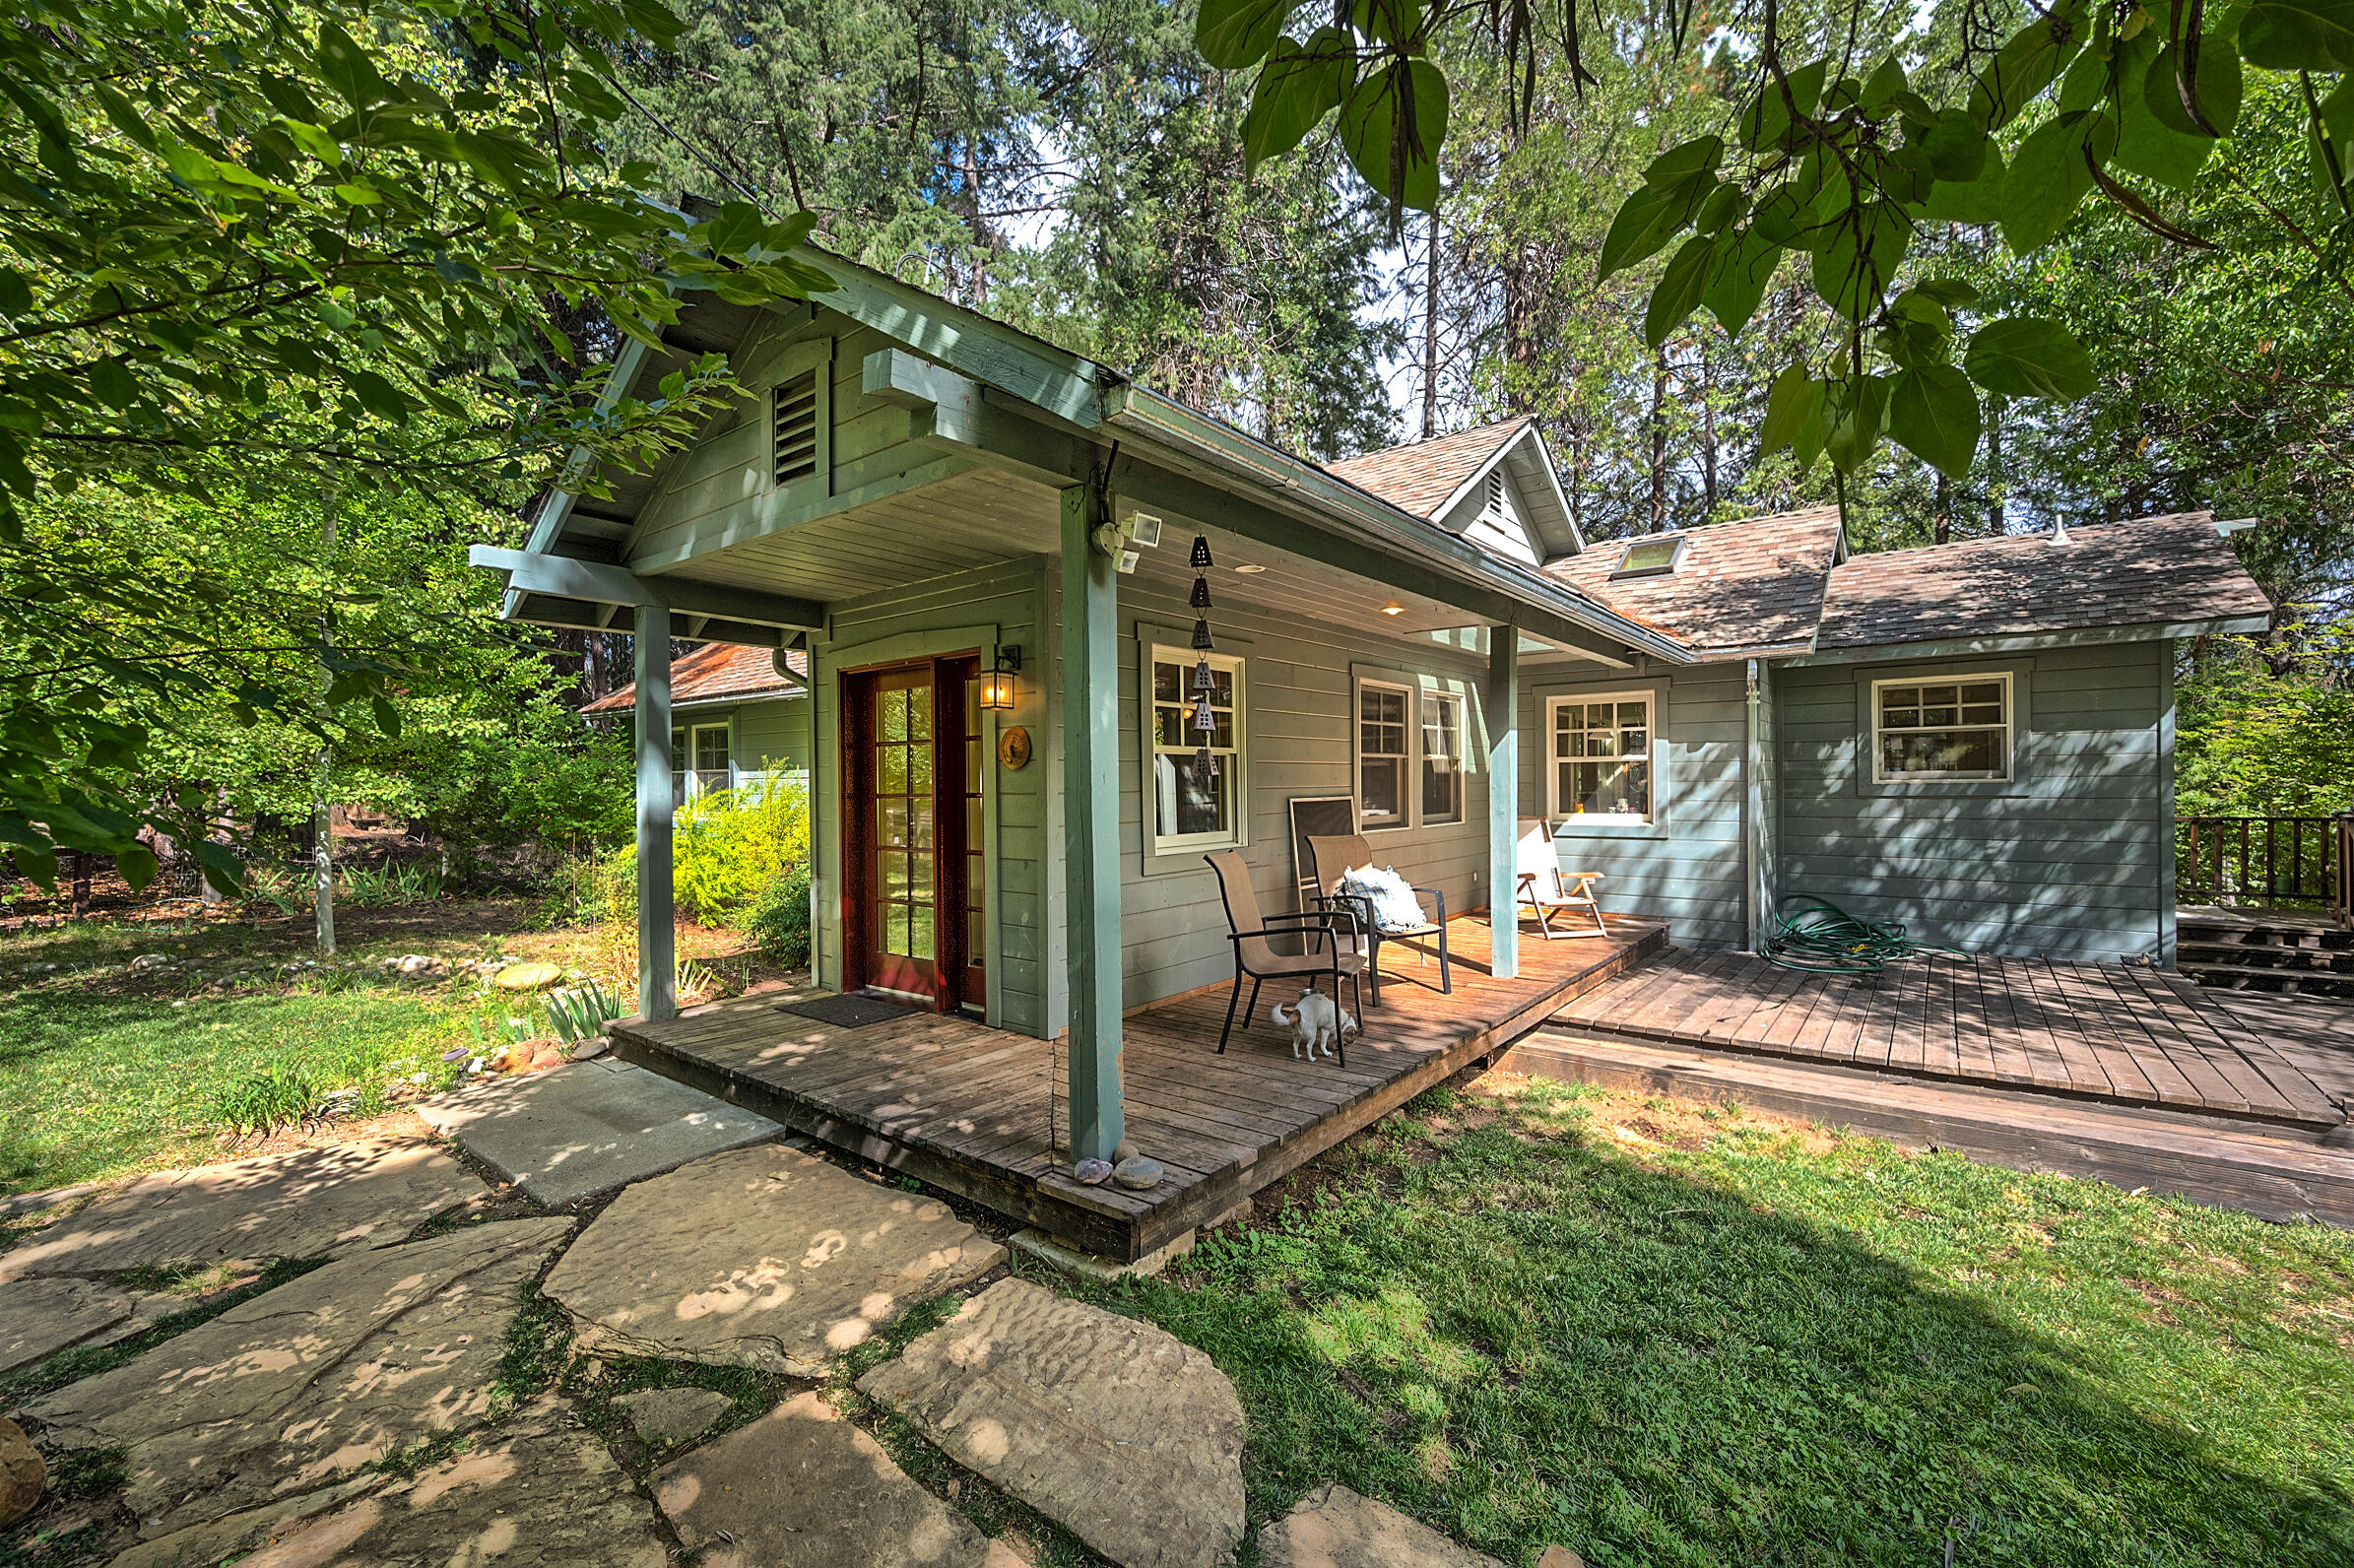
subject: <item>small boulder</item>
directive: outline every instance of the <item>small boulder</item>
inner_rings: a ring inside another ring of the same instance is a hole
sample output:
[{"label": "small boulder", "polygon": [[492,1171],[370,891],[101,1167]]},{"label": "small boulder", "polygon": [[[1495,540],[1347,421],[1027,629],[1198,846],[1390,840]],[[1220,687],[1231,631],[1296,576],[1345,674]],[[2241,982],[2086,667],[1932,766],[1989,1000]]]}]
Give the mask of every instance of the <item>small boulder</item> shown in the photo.
[{"label": "small boulder", "polygon": [[45,1484],[45,1462],[21,1427],[11,1420],[0,1419],[0,1528],[9,1525],[29,1514],[38,1502]]},{"label": "small boulder", "polygon": [[436,978],[446,975],[450,970],[446,960],[429,955],[411,953],[387,960],[387,966],[402,978],[414,979]]},{"label": "small boulder", "polygon": [[1163,1169],[1156,1161],[1142,1155],[1136,1155],[1121,1161],[1113,1170],[1113,1180],[1122,1188],[1137,1191],[1146,1191],[1158,1185],[1163,1178]]},{"label": "small boulder", "polygon": [[561,983],[565,972],[557,965],[541,962],[510,963],[499,969],[493,977],[492,983],[498,989],[511,992],[527,992],[543,990]]},{"label": "small boulder", "polygon": [[1405,1514],[1337,1483],[1329,1483],[1306,1496],[1288,1513],[1264,1527],[1256,1539],[1262,1568],[1504,1568],[1497,1559],[1470,1549]]},{"label": "small boulder", "polygon": [[147,953],[135,957],[129,964],[130,970],[143,972],[170,967],[172,962],[168,955],[162,953]]}]

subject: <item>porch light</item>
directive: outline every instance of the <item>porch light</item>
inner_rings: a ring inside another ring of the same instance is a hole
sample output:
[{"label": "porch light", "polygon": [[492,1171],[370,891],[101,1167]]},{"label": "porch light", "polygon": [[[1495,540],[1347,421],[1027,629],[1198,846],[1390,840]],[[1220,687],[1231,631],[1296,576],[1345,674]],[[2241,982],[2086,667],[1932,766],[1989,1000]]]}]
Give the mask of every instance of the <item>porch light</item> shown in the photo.
[{"label": "porch light", "polygon": [[1000,645],[995,662],[985,678],[981,689],[979,705],[985,711],[1011,711],[1015,705],[1015,677],[1020,667],[1020,648],[1016,645]]},{"label": "porch light", "polygon": [[1383,615],[1395,617],[1403,613],[1405,607],[1399,602],[1393,599],[1380,608]]}]

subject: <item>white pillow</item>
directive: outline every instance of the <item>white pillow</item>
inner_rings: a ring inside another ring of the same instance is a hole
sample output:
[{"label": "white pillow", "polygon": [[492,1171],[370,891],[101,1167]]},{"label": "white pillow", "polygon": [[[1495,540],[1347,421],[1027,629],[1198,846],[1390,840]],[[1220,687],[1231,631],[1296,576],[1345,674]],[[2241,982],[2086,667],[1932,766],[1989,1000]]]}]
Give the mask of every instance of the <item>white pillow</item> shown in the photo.
[{"label": "white pillow", "polygon": [[1408,884],[1391,868],[1367,867],[1348,869],[1341,880],[1340,890],[1344,895],[1365,900],[1370,906],[1372,922],[1379,931],[1388,932],[1416,929],[1429,924],[1428,918]]}]

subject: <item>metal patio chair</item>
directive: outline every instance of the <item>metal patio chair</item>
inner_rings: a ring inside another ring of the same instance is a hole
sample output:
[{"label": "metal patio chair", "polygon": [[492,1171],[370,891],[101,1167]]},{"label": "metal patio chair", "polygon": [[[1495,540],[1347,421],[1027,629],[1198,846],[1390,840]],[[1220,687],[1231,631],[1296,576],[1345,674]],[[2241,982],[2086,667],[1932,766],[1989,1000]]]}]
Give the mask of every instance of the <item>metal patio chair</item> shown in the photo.
[{"label": "metal patio chair", "polygon": [[[1380,864],[1366,838],[1361,835],[1311,835],[1305,838],[1322,907],[1343,906],[1355,910],[1367,942],[1367,968],[1375,1007],[1380,1005],[1379,946],[1385,941],[1436,937],[1442,994],[1451,994],[1451,959],[1446,927],[1447,915],[1443,891],[1434,887],[1409,887],[1422,905],[1423,922],[1411,927],[1381,928],[1374,919],[1370,900],[1341,893],[1339,884],[1349,869]],[[1428,959],[1427,948],[1416,947],[1425,964]]]},{"label": "metal patio chair", "polygon": [[[1354,949],[1357,938],[1352,911],[1343,910],[1262,917],[1247,866],[1239,852],[1228,850],[1204,855],[1217,876],[1235,960],[1235,974],[1217,1051],[1225,1054],[1245,975],[1253,980],[1244,1022],[1254,1015],[1262,981],[1275,978],[1305,979],[1310,985],[1329,976],[1338,1007],[1342,976],[1348,978],[1360,1020],[1364,1012],[1359,982],[1365,959],[1360,951],[1343,949],[1344,938]],[[1276,952],[1274,938],[1300,937],[1309,949],[1298,955]],[[1345,1066],[1345,1041],[1336,1041],[1338,1064]]]}]

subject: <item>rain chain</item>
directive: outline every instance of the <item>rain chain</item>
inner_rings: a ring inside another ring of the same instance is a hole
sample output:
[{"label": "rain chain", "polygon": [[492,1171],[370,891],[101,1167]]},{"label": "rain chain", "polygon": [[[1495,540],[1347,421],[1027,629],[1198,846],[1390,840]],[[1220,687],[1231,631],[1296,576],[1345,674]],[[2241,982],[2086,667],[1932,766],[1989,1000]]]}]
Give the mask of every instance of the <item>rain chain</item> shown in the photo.
[{"label": "rain chain", "polygon": [[[1206,790],[1215,785],[1217,764],[1210,746],[1216,727],[1211,700],[1215,680],[1207,656],[1198,658],[1192,680],[1193,704],[1191,726],[1202,744],[1193,761],[1195,784]],[[1189,562],[1198,575],[1188,603],[1198,613],[1191,645],[1203,656],[1214,649],[1207,612],[1212,605],[1205,573],[1214,564],[1206,537],[1196,536]]]}]

